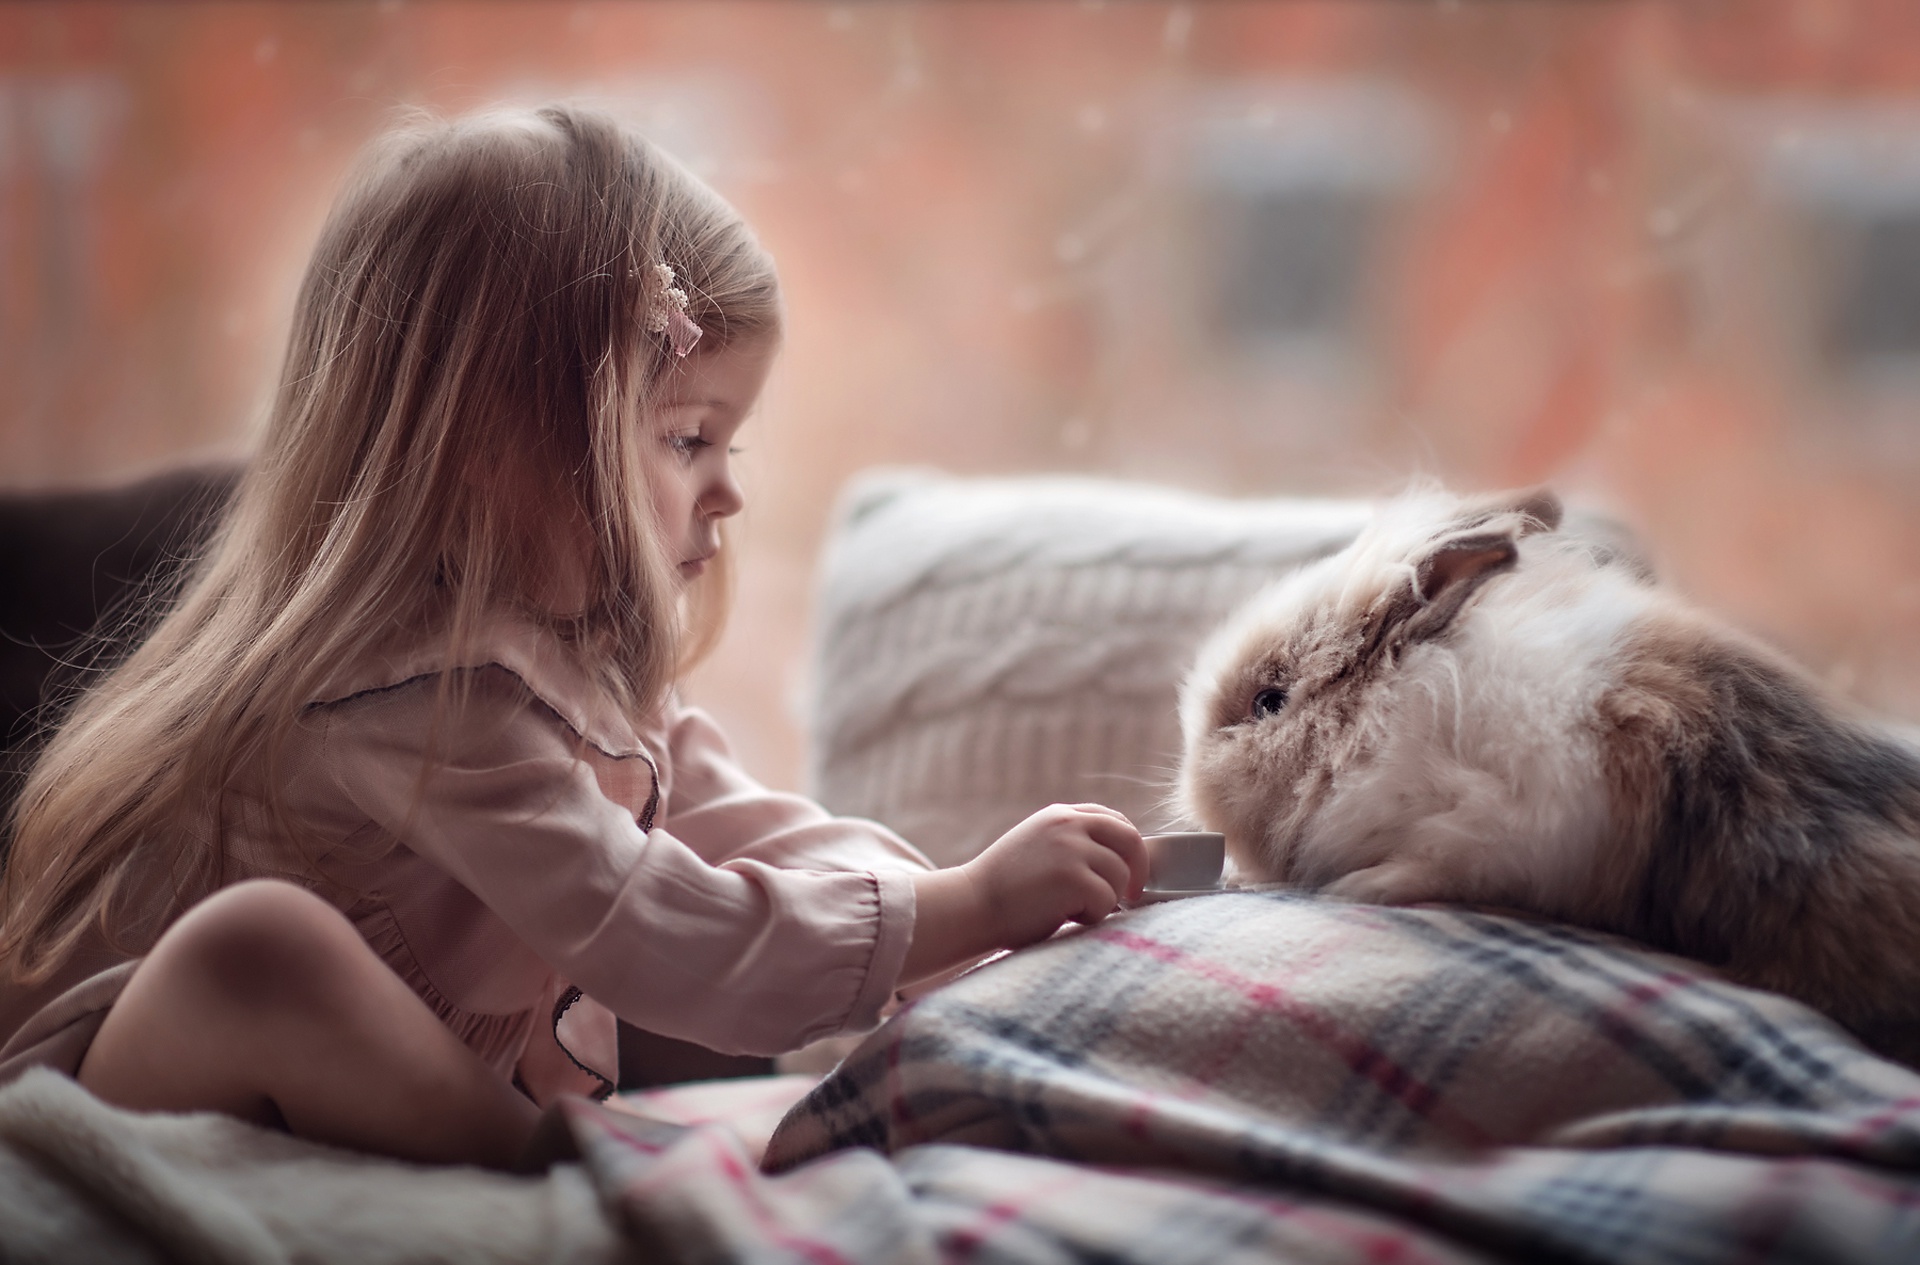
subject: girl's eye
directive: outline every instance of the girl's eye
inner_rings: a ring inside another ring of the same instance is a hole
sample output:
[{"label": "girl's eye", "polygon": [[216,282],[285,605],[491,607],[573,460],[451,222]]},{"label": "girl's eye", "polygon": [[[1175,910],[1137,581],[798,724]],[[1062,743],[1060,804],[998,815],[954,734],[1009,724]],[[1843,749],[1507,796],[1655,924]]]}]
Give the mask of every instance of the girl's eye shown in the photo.
[{"label": "girl's eye", "polygon": [[1251,704],[1251,718],[1257,720],[1276,714],[1283,709],[1287,701],[1287,692],[1282,688],[1276,686],[1263,689],[1254,695]]},{"label": "girl's eye", "polygon": [[679,453],[690,456],[699,451],[711,446],[711,442],[696,434],[670,436],[667,441],[670,448]]}]

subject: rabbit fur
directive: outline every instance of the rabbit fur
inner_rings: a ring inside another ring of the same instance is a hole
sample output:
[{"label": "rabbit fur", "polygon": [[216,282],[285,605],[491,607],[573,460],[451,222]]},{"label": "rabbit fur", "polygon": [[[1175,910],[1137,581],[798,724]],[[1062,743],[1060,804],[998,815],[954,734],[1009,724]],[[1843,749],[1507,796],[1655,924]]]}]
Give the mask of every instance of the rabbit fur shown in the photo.
[{"label": "rabbit fur", "polygon": [[1561,503],[1544,489],[1471,500],[1424,488],[1385,505],[1355,543],[1259,592],[1204,643],[1181,693],[1184,751],[1176,795],[1189,818],[1226,835],[1237,870],[1256,881],[1283,881],[1340,898],[1389,904],[1452,902],[1516,909],[1616,933],[1713,965],[1738,981],[1792,995],[1835,1018],[1881,1050],[1913,1062],[1920,1056],[1920,753],[1851,713],[1791,662],[1677,599],[1612,543],[1560,529]]}]

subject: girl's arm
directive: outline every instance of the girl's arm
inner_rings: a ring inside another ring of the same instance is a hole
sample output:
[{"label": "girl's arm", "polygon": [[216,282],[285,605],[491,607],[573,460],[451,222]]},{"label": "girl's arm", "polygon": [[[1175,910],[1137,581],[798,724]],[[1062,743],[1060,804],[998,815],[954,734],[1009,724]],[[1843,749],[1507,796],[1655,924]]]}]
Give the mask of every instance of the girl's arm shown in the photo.
[{"label": "girl's arm", "polygon": [[1119,900],[1138,896],[1147,868],[1138,830],[1120,813],[1100,805],[1055,805],[1024,820],[971,863],[938,871],[921,854],[877,822],[832,816],[812,800],[762,787],[734,761],[723,733],[703,711],[675,700],[664,709],[664,735],[672,772],[672,789],[662,826],[713,865],[750,858],[785,868],[813,870],[913,871],[914,931],[901,977],[903,984],[924,980],[998,950],[1019,947],[1048,937],[1065,921],[1096,922],[1112,911]]},{"label": "girl's arm", "polygon": [[[672,833],[740,802],[724,794],[662,828],[643,834],[630,812],[601,793],[574,736],[505,670],[476,675],[466,705],[435,723],[433,682],[369,695],[313,713],[324,753],[310,816],[325,833],[362,838],[356,819],[379,827],[366,846],[395,838],[453,879],[445,892],[398,873],[382,884],[424,972],[461,1005],[479,1006],[463,994],[508,969],[488,965],[496,938],[456,906],[475,898],[540,959],[631,1023],[730,1053],[776,1053],[837,1032],[872,1025],[902,979],[921,978],[993,951],[1045,938],[1065,919],[1096,920],[1145,873],[1137,832],[1111,809],[1057,807],[1035,814],[963,868],[935,873],[910,848],[894,858],[881,828],[835,871],[787,868],[761,848],[716,864]],[[779,830],[784,861],[821,859],[826,837],[854,833],[805,800],[805,810]],[[436,769],[423,780],[420,761],[438,733],[443,748]]]},{"label": "girl's arm", "polygon": [[713,865],[752,859],[787,870],[912,872],[931,870],[934,864],[903,839],[875,821],[834,815],[809,797],[767,789],[737,762],[722,731],[704,711],[674,699],[665,706],[655,738],[665,750],[669,792],[656,823]]},{"label": "girl's arm", "polygon": [[914,876],[915,924],[902,971],[903,982],[920,980],[995,951],[1020,947],[1047,938],[1066,921],[1094,923],[1109,915],[1122,899],[1139,898],[1148,866],[1140,833],[1122,814],[1099,804],[1053,805],[1024,820],[968,864]]},{"label": "girl's arm", "polygon": [[[573,732],[511,673],[503,669],[475,673],[467,697],[436,720],[433,680],[373,693],[311,711],[303,724],[320,751],[292,763],[312,768],[289,793],[289,811],[319,834],[349,841],[328,864],[391,910],[422,973],[457,1007],[501,1014],[535,1003],[544,965],[628,1022],[729,1053],[774,1054],[877,1021],[898,983],[913,927],[915,869],[788,870],[754,857],[735,857],[715,866],[664,827],[643,833],[631,810],[603,794]],[[424,752],[438,756],[423,778]]]}]

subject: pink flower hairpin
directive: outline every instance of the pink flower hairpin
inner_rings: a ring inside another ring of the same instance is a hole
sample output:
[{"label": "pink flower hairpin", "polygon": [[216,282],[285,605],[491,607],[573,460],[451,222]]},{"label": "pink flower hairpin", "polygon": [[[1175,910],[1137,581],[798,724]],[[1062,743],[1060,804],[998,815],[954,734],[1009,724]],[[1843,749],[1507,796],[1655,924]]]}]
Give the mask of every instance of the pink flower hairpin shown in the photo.
[{"label": "pink flower hairpin", "polygon": [[669,264],[659,263],[652,268],[660,290],[649,303],[646,325],[649,332],[667,335],[671,352],[677,358],[684,358],[704,335],[704,330],[687,315],[690,303],[688,292],[678,286],[676,273]]}]

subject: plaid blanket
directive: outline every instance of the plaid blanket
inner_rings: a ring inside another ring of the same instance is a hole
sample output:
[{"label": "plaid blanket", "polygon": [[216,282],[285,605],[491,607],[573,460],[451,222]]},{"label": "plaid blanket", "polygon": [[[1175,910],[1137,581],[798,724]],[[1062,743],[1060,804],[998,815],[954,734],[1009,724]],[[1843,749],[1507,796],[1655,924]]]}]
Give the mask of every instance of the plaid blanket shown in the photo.
[{"label": "plaid blanket", "polygon": [[1683,1262],[1920,1260],[1920,1076],[1869,1054],[1826,1020],[1790,1001],[1721,983],[1699,966],[1575,930],[1472,912],[1351,906],[1281,893],[1225,894],[1149,907],[996,962],[915,1003],[885,1025],[783,1121],[761,1173],[727,1132],[634,1122],[582,1105],[574,1123],[592,1169],[634,1228],[669,1258],[1205,1262],[1241,1260]]}]

